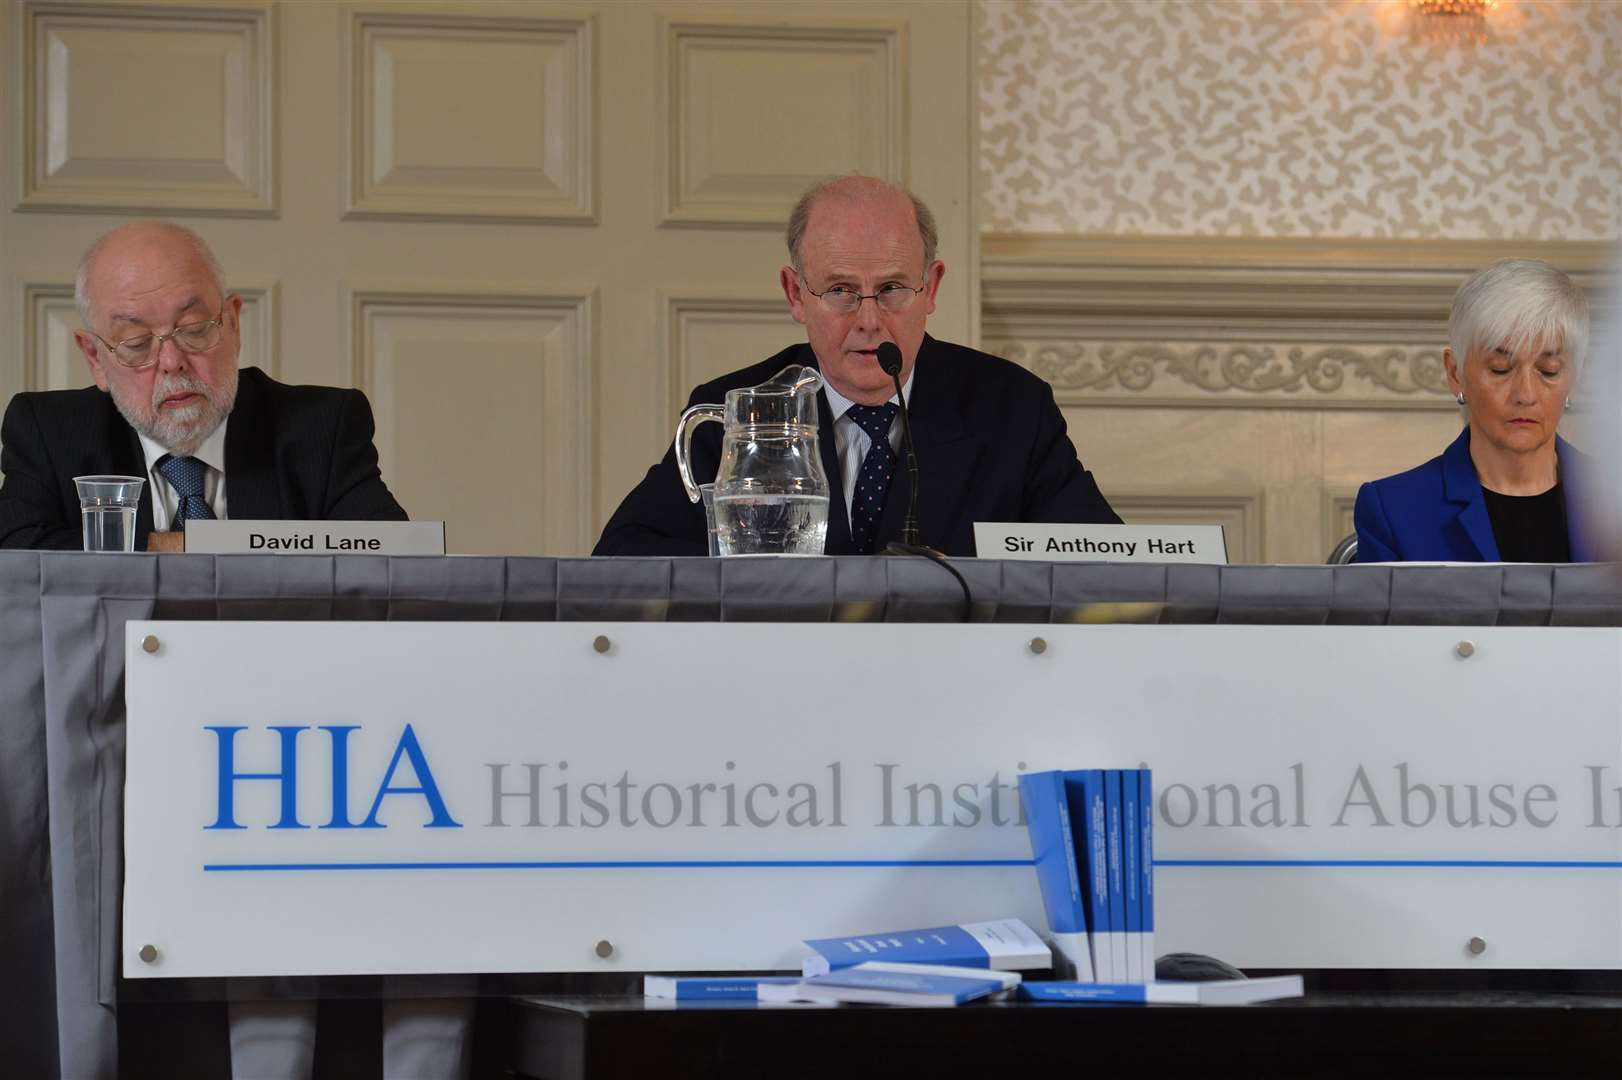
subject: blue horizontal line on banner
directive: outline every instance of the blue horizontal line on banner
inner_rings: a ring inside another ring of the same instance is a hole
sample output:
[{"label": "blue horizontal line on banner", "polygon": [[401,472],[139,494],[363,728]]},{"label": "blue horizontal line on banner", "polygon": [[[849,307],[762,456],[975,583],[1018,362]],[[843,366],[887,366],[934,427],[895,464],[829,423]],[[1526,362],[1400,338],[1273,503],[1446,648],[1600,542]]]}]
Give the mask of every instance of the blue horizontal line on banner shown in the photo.
[{"label": "blue horizontal line on banner", "polygon": [[944,860],[642,860],[596,861],[359,862],[341,863],[270,863],[204,864],[204,872],[239,872],[365,870],[520,870],[723,868],[889,868],[1032,867],[1034,862],[1028,859],[974,859]]},{"label": "blue horizontal line on banner", "polygon": [[[607,861],[493,861],[443,862],[423,861],[316,863],[248,863],[204,864],[204,872],[277,872],[404,870],[520,870],[733,868],[1021,868],[1034,866],[1033,860],[1005,859],[935,860],[629,860]],[[1622,860],[1414,860],[1392,859],[1163,859],[1154,861],[1155,867],[1174,868],[1469,868],[1508,869],[1622,869]]]},{"label": "blue horizontal line on banner", "polygon": [[1321,859],[1316,860],[1262,859],[1158,859],[1153,862],[1156,867],[1224,867],[1299,868],[1523,868],[1622,869],[1622,860],[1485,860]]}]

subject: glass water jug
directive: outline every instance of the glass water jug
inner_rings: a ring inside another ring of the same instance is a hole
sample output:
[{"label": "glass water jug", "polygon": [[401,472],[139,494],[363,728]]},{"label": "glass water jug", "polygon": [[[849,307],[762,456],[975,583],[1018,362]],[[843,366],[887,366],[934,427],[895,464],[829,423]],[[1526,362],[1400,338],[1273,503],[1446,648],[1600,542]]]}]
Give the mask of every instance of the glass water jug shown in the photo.
[{"label": "glass water jug", "polygon": [[830,490],[818,448],[817,392],[822,384],[818,371],[808,366],[790,365],[763,384],[728,391],[724,405],[700,404],[685,410],[676,429],[674,448],[679,472],[689,498],[697,504],[702,496],[689,465],[692,430],[699,423],[713,420],[723,424],[721,455],[713,496],[719,555],[818,555],[824,551]]}]

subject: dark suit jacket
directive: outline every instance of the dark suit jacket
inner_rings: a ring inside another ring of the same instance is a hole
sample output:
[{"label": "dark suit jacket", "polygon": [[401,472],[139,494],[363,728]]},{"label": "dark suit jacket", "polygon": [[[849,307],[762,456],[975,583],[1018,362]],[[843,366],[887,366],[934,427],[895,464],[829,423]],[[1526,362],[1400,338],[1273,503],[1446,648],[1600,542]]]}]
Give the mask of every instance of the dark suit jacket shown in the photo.
[{"label": "dark suit jacket", "polygon": [[[1469,453],[1470,432],[1467,426],[1443,454],[1409,471],[1361,485],[1354,510],[1359,562],[1430,561],[1501,561],[1482,488]],[[1583,519],[1581,495],[1587,460],[1557,435],[1556,444],[1561,482],[1566,495],[1568,535],[1573,561],[1592,561],[1595,557],[1591,537]]]},{"label": "dark suit jacket", "polygon": [[[1080,464],[1049,384],[1012,362],[925,336],[917,359],[909,405],[920,475],[919,525],[922,541],[951,555],[973,555],[972,527],[975,521],[1120,523],[1090,475]],[[690,503],[678,475],[672,447],[622,503],[605,528],[593,555],[707,555],[707,532],[703,506]],[[819,448],[831,493],[825,554],[859,554],[852,542],[827,396],[819,393]],[[760,384],[790,363],[817,366],[812,348],[801,343],[765,361],[696,388],[688,403],[722,402],[727,390]],[[878,547],[899,538],[911,490],[903,456],[890,485],[878,528]],[[694,430],[691,463],[697,483],[713,481],[719,465],[722,425],[706,423]]]},{"label": "dark suit jacket", "polygon": [[[240,371],[237,395],[226,432],[225,465],[229,516],[239,519],[327,520],[405,520],[407,515],[386,488],[379,472],[372,415],[366,397],[357,390],[283,385],[251,366]],[[117,411],[109,394],[93,387],[79,390],[20,393],[13,398],[0,425],[0,459],[0,548],[82,549],[81,515],[73,477],[93,474],[148,475],[138,436]],[[151,484],[144,486],[137,518],[136,550],[144,549],[153,524]]]}]

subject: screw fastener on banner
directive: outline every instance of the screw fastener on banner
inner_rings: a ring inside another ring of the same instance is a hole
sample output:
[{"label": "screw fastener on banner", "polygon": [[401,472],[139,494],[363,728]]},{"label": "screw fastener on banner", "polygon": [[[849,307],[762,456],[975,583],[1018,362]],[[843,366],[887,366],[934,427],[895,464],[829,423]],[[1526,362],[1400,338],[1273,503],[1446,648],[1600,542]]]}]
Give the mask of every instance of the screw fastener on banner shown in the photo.
[{"label": "screw fastener on banner", "polygon": [[1473,656],[1476,650],[1475,643],[1469,640],[1459,641],[1455,648],[1455,652],[1460,658],[1467,659]]},{"label": "screw fastener on banner", "polygon": [[612,943],[605,939],[596,943],[595,950],[596,955],[600,958],[607,959],[614,953],[614,947]]},{"label": "screw fastener on banner", "polygon": [[1467,943],[1467,948],[1471,954],[1479,956],[1485,952],[1487,947],[1485,940],[1478,936],[1472,936]]},{"label": "screw fastener on banner", "polygon": [[149,634],[142,639],[141,646],[144,651],[150,654],[156,653],[160,647],[160,640],[154,635]]},{"label": "screw fastener on banner", "polygon": [[1046,652],[1048,645],[1044,638],[1039,637],[1031,639],[1028,643],[1028,649],[1034,655],[1040,656]]},{"label": "screw fastener on banner", "polygon": [[609,652],[612,646],[610,639],[604,635],[598,635],[593,642],[593,647],[596,652],[600,654],[605,654]]},{"label": "screw fastener on banner", "polygon": [[158,956],[158,951],[155,946],[148,944],[144,944],[140,949],[138,953],[139,959],[144,962],[150,964],[155,962]]}]

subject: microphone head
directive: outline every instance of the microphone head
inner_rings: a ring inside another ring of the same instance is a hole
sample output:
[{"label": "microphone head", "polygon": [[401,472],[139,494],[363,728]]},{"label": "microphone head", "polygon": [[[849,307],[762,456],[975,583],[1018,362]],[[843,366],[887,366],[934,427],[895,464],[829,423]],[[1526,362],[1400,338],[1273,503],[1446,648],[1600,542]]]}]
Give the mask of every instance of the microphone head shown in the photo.
[{"label": "microphone head", "polygon": [[903,366],[903,360],[901,352],[898,346],[891,342],[884,342],[879,345],[877,351],[877,363],[885,373],[894,377],[899,375]]}]

